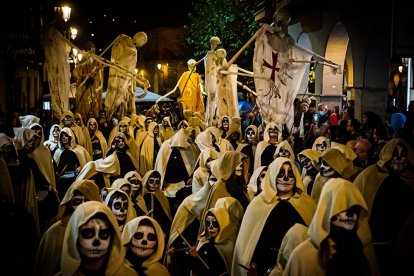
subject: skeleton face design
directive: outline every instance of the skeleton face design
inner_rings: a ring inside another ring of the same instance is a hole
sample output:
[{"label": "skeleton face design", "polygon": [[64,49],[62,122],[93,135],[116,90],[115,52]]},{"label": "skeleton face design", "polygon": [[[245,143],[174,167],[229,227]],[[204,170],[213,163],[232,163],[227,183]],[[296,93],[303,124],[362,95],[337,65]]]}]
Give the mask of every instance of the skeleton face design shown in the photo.
[{"label": "skeleton face design", "polygon": [[328,164],[325,160],[321,159],[320,164],[320,174],[324,177],[329,178],[333,178],[336,174],[332,167]]},{"label": "skeleton face design", "polygon": [[86,196],[80,195],[76,195],[74,196],[73,196],[71,200],[71,204],[73,209],[74,210],[81,204],[87,201],[85,197]]},{"label": "skeleton face design", "polygon": [[55,126],[52,132],[52,134],[54,138],[58,138],[60,133],[59,127]]},{"label": "skeleton face design", "polygon": [[71,138],[67,133],[63,132],[62,132],[60,136],[61,138],[61,143],[64,145],[70,144],[71,140]]},{"label": "skeleton face design", "polygon": [[112,202],[111,209],[115,216],[117,220],[119,225],[123,225],[125,222],[127,216],[128,206],[128,200],[126,196],[124,195],[119,195],[114,197]]},{"label": "skeleton face design", "polygon": [[393,173],[397,173],[398,174],[402,172],[406,169],[408,161],[407,157],[408,158],[407,148],[401,144],[397,144],[393,152],[390,165],[390,169]]},{"label": "skeleton face design", "polygon": [[292,195],[292,191],[295,185],[295,177],[291,166],[290,163],[284,163],[280,169],[280,170],[277,176],[276,181],[277,195],[280,197],[288,197]]},{"label": "skeleton face design", "polygon": [[243,162],[240,162],[237,166],[235,170],[235,175],[238,176],[242,176],[243,174],[243,169],[244,167]]},{"label": "skeleton face design", "polygon": [[323,143],[317,144],[316,145],[316,150],[317,150],[322,153],[323,152],[326,150],[327,146],[327,145],[326,141],[321,142]]},{"label": "skeleton face design", "polygon": [[349,231],[353,230],[356,225],[358,218],[358,210],[357,206],[352,206],[352,207],[332,217],[331,222],[334,225],[338,227],[344,228],[344,229]]},{"label": "skeleton face design", "polygon": [[89,126],[89,130],[94,133],[95,132],[97,128],[97,124],[94,122],[90,122],[88,126]]},{"label": "skeleton face design", "polygon": [[124,138],[122,137],[116,137],[116,144],[117,148],[122,149],[124,148],[126,144]]},{"label": "skeleton face design", "polygon": [[248,129],[246,132],[246,136],[248,143],[252,143],[252,142],[256,137],[256,132],[252,129]]},{"label": "skeleton face design", "polygon": [[284,157],[289,158],[290,156],[290,151],[288,149],[281,147],[279,150],[279,151],[277,155],[279,157]]},{"label": "skeleton face design", "polygon": [[210,214],[206,216],[205,222],[205,226],[210,237],[213,238],[217,237],[218,233],[219,235],[220,228],[219,224],[216,218],[213,214]]},{"label": "skeleton face design", "polygon": [[126,124],[120,124],[119,128],[119,132],[126,133],[128,125]]},{"label": "skeleton face design", "polygon": [[153,174],[153,175],[149,177],[148,182],[147,188],[148,192],[154,192],[159,188],[160,184],[160,178],[157,174]]},{"label": "skeleton face design", "polygon": [[312,162],[313,161],[305,156],[301,155],[299,158],[299,161],[302,167],[306,169],[308,171],[310,171],[313,167]]},{"label": "skeleton face design", "polygon": [[222,128],[226,131],[228,131],[229,127],[229,119],[226,117],[225,116],[222,120]]},{"label": "skeleton face design", "polygon": [[98,259],[104,256],[109,250],[111,240],[112,232],[109,224],[107,220],[102,219],[98,218],[93,218],[85,224],[79,228],[79,234],[77,243],[79,252],[83,259],[94,260]]},{"label": "skeleton face design", "polygon": [[131,184],[132,186],[132,190],[134,194],[139,192],[140,189],[142,184],[140,180],[139,179],[135,177],[130,177],[132,178],[128,178],[128,180]]},{"label": "skeleton face design", "polygon": [[63,123],[65,127],[70,127],[72,124],[72,117],[70,115],[66,115],[63,120]]},{"label": "skeleton face design", "polygon": [[146,225],[139,225],[136,232],[133,236],[129,245],[133,253],[139,257],[148,257],[152,255],[155,251],[157,243],[157,237],[155,231],[155,230],[152,226]]},{"label": "skeleton face design", "polygon": [[268,129],[268,133],[270,140],[277,140],[278,136],[278,131],[276,127],[272,128],[270,128]]},{"label": "skeleton face design", "polygon": [[74,122],[77,126],[81,126],[81,120],[78,116],[77,119],[76,117]]}]

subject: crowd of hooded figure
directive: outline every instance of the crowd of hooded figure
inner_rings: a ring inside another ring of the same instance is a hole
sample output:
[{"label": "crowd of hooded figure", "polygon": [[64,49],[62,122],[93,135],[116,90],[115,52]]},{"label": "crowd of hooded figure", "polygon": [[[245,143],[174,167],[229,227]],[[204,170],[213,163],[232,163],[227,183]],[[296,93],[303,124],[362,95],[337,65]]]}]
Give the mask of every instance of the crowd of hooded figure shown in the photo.
[{"label": "crowd of hooded figure", "polygon": [[328,130],[316,137],[311,147],[295,151],[295,140],[285,134],[283,128],[271,122],[264,126],[250,125],[242,129],[241,118],[221,117],[218,126],[207,126],[199,113],[186,110],[182,121],[173,127],[170,117],[165,116],[160,123],[144,115],[123,116],[112,129],[92,118],[84,122],[79,114],[66,111],[59,122],[51,126],[47,140],[37,117],[30,115],[20,117],[22,127],[14,128],[15,138],[0,134],[1,215],[5,224],[1,231],[2,247],[7,253],[1,261],[17,275],[300,275],[389,275],[409,273],[414,244],[412,238],[414,202],[414,157],[410,142],[396,135],[383,143],[376,160],[366,167],[357,166],[358,152],[352,144],[332,141]]}]

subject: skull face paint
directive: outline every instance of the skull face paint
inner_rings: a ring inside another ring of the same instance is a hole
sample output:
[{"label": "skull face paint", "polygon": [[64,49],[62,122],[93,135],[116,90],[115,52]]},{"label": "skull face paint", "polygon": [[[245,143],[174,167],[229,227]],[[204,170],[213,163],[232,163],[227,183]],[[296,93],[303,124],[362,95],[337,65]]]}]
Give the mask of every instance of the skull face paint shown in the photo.
[{"label": "skull face paint", "polygon": [[400,144],[397,144],[394,149],[391,160],[390,161],[390,171],[394,173],[398,174],[402,172],[406,169],[408,161],[408,154],[407,149],[404,145]]},{"label": "skull face paint", "polygon": [[71,140],[71,138],[67,133],[63,132],[62,132],[60,136],[61,144],[65,145],[70,144]]},{"label": "skull face paint", "polygon": [[127,124],[121,124],[119,127],[119,132],[126,133],[128,126]]},{"label": "skull face paint", "polygon": [[352,207],[332,217],[331,222],[334,225],[342,228],[349,231],[353,230],[356,225],[358,218],[358,212],[359,210],[357,206],[352,206]]},{"label": "skull face paint", "polygon": [[322,143],[314,145],[316,146],[316,150],[317,150],[322,153],[323,152],[326,150],[327,146],[327,145],[326,141],[323,141]]},{"label": "skull face paint", "polygon": [[284,157],[289,158],[290,156],[290,152],[289,150],[282,147],[279,150],[278,154],[276,155],[279,157]]},{"label": "skull face paint", "polygon": [[248,129],[246,132],[246,136],[248,143],[252,143],[253,141],[256,137],[256,132],[252,129]]},{"label": "skull face paint", "polygon": [[320,164],[320,174],[324,177],[328,178],[332,178],[336,176],[336,172],[333,169],[325,160],[321,159]]},{"label": "skull face paint", "polygon": [[225,116],[222,120],[222,129],[225,129],[223,130],[228,131],[229,127],[229,119],[226,117]]},{"label": "skull face paint", "polygon": [[133,253],[139,257],[148,257],[152,255],[155,251],[157,243],[157,237],[155,231],[155,230],[152,226],[146,225],[139,225],[136,232],[133,236],[129,245]]},{"label": "skull face paint", "polygon": [[290,163],[285,162],[282,166],[276,178],[276,183],[277,193],[278,197],[286,198],[290,197],[293,193],[293,189],[295,185],[296,180],[291,166]]},{"label": "skull face paint", "polygon": [[123,149],[124,148],[126,144],[124,138],[122,137],[116,137],[116,147],[120,149]]},{"label": "skull face paint", "polygon": [[88,126],[90,131],[93,133],[95,133],[95,132],[97,129],[97,124],[94,122],[90,122]]},{"label": "skull face paint", "polygon": [[210,238],[216,238],[220,231],[220,227],[218,222],[215,216],[211,213],[209,213],[206,217],[205,222],[205,226],[207,230],[208,234]]},{"label": "skull face paint", "polygon": [[65,127],[69,127],[72,126],[72,117],[70,115],[66,115],[63,120],[63,123]]},{"label": "skull face paint", "polygon": [[53,137],[56,139],[59,137],[60,132],[59,127],[55,126],[52,132]]},{"label": "skull face paint", "polygon": [[119,225],[123,225],[125,222],[127,217],[128,207],[128,201],[127,197],[123,194],[114,194],[112,200],[111,209],[115,216],[117,220]]},{"label": "skull face paint", "polygon": [[299,155],[299,161],[302,167],[306,169],[308,171],[312,170],[313,166],[312,164],[312,160],[308,158],[305,156],[301,155],[300,157]]},{"label": "skull face paint", "polygon": [[108,252],[110,245],[111,240],[112,232],[110,225],[107,220],[99,218],[93,218],[85,224],[79,228],[78,243],[78,249],[82,259],[93,260],[98,259],[102,257]]},{"label": "skull face paint", "polygon": [[80,195],[74,195],[71,200],[71,204],[73,209],[73,211],[81,204],[87,201],[85,197],[86,196]]},{"label": "skull face paint", "polygon": [[269,140],[273,141],[277,141],[278,139],[278,130],[275,126],[274,128],[269,128],[268,130]]},{"label": "skull face paint", "polygon": [[78,126],[81,126],[81,119],[79,118],[75,118],[75,119],[74,123]]},{"label": "skull face paint", "polygon": [[160,186],[160,178],[159,174],[152,174],[149,178],[148,180],[147,187],[148,192],[155,192]]}]

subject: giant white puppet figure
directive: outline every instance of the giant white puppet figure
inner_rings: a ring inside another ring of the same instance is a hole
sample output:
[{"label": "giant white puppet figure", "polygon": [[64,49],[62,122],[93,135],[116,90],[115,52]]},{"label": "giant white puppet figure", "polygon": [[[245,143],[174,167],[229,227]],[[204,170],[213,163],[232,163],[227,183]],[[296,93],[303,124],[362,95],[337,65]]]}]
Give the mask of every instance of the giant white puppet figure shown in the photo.
[{"label": "giant white puppet figure", "polygon": [[[112,117],[119,107],[118,114],[119,117],[129,114],[136,114],[135,105],[135,91],[137,83],[132,78],[113,68],[110,68],[109,72],[108,87],[107,95],[105,101],[105,108],[108,115]],[[139,32],[135,34],[133,38],[123,34],[118,37],[112,48],[111,55],[111,62],[115,65],[123,68],[132,74],[135,74],[135,70],[137,63],[137,47],[141,47],[145,45],[147,41],[147,35],[143,32]],[[137,75],[135,76],[143,83],[139,83],[145,89],[149,87],[149,82],[141,76]]]},{"label": "giant white puppet figure", "polygon": [[[253,67],[255,78],[255,84],[257,96],[257,104],[260,108],[264,123],[274,122],[280,124],[285,124],[290,128],[293,123],[293,102],[298,92],[306,67],[312,56],[312,54],[300,47],[297,47],[292,37],[288,34],[287,29],[290,20],[290,16],[285,10],[278,10],[274,15],[274,22],[272,25],[264,24],[255,34],[256,38],[253,63]],[[304,62],[294,62],[299,60]]]}]

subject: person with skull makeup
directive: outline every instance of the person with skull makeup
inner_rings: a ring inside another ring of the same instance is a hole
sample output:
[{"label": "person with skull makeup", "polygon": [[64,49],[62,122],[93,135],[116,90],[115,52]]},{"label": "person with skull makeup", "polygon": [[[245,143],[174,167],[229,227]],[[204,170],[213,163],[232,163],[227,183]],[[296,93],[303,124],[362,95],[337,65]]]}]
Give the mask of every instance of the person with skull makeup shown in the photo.
[{"label": "person with skull makeup", "polygon": [[70,218],[65,231],[61,260],[60,271],[58,275],[117,275],[134,276],[138,274],[127,264],[125,258],[126,251],[122,245],[121,235],[117,221],[115,216],[109,208],[101,202],[89,201],[78,206]]},{"label": "person with skull makeup", "polygon": [[59,271],[61,254],[63,245],[65,229],[71,216],[77,207],[84,202],[89,201],[100,201],[99,190],[96,184],[89,180],[80,180],[72,183],[60,203],[58,214],[58,220],[51,226],[47,230],[43,235],[38,248],[36,258],[34,273],[36,275],[54,275]]},{"label": "person with skull makeup", "polygon": [[278,144],[274,153],[274,159],[278,158],[279,157],[285,157],[290,159],[294,162],[298,169],[301,174],[302,169],[299,162],[296,161],[293,149],[290,144],[287,140],[283,140]]},{"label": "person with skull makeup", "polygon": [[[167,197],[170,202],[172,213],[173,216],[176,210],[181,202],[183,198],[178,197],[177,194],[180,190],[184,189],[194,169],[196,157],[191,146],[188,142],[188,137],[193,128],[189,127],[185,129],[181,129],[168,140],[164,142],[161,146],[155,162],[155,170],[161,173],[161,189]],[[189,190],[191,194],[191,188]]]},{"label": "person with skull makeup", "polygon": [[120,121],[112,130],[109,137],[108,141],[108,145],[112,145],[114,141],[113,141],[115,137],[120,132],[124,134],[126,139],[126,144],[127,142],[129,149],[130,147],[130,152],[137,162],[139,160],[138,149],[138,145],[135,139],[134,138],[132,130],[130,127],[129,123],[130,119],[128,118],[124,118],[120,120]]},{"label": "person with skull makeup", "polygon": [[253,125],[249,125],[246,129],[243,141],[237,146],[236,151],[238,151],[248,156],[249,160],[249,179],[252,174],[253,174],[254,168],[254,164],[256,148],[259,141],[258,136],[258,130],[257,126]]},{"label": "person with skull makeup", "polygon": [[310,149],[306,149],[302,151],[298,154],[298,158],[300,163],[302,167],[302,175],[301,173],[302,181],[304,186],[304,190],[308,195],[312,195],[311,194],[316,176],[319,172],[318,167],[319,169],[319,158],[320,152],[316,150]]},{"label": "person with skull makeup", "polygon": [[118,228],[121,233],[124,228],[126,223],[136,217],[135,209],[133,209],[131,201],[127,193],[119,189],[115,189],[111,188],[110,191],[106,197],[104,202],[111,210],[115,216],[118,223]]},{"label": "person with skull makeup", "polygon": [[160,224],[167,239],[170,231],[172,219],[169,202],[167,198],[164,194],[160,189],[161,183],[161,175],[158,171],[154,170],[150,170],[144,175],[143,179],[144,199],[150,216],[152,217]]},{"label": "person with skull makeup", "polygon": [[58,149],[59,140],[59,136],[61,129],[61,127],[57,124],[53,124],[50,129],[49,134],[48,140],[47,140],[42,144],[48,148],[50,152],[52,157],[57,149]]},{"label": "person with skull makeup", "polygon": [[414,158],[413,151],[408,143],[404,140],[400,138],[394,138],[385,144],[380,153],[380,160],[367,168],[355,179],[354,183],[361,191],[371,212],[370,211],[369,223],[372,231],[373,241],[381,268],[382,273],[386,275],[392,274],[393,270],[391,260],[395,241],[405,220],[414,210],[414,172],[413,168],[414,164]]},{"label": "person with skull makeup", "polygon": [[167,269],[160,262],[163,256],[165,243],[164,234],[161,227],[157,221],[151,217],[147,216],[139,216],[130,221],[125,225],[125,229],[122,233],[122,243],[125,248],[126,246],[126,259],[134,270],[140,275],[146,275],[150,276],[153,275],[166,276],[170,275]]},{"label": "person with skull makeup", "polygon": [[103,108],[102,110],[100,110],[97,120],[98,120],[98,130],[100,130],[106,139],[109,139],[109,136],[112,129],[112,122],[111,120],[107,120],[106,112]]},{"label": "person with skull makeup", "polygon": [[369,209],[361,193],[356,186],[352,183],[346,180],[338,178],[332,178],[327,182],[322,191],[320,199],[315,214],[309,227],[308,234],[310,238],[298,245],[291,254],[284,271],[284,275],[380,275],[374,249],[371,242],[371,231],[368,223]]},{"label": "person with skull makeup", "polygon": [[139,166],[138,171],[142,176],[148,171],[154,169],[157,156],[161,146],[161,141],[158,136],[159,130],[158,124],[152,121],[149,125],[147,134],[140,146],[139,151]]},{"label": "person with skull makeup", "polygon": [[215,150],[210,148],[206,148],[200,154],[197,162],[198,166],[193,173],[192,180],[192,194],[194,194],[202,188],[202,187],[208,183],[208,180],[211,174],[211,162],[216,159],[218,158],[218,154]]},{"label": "person with skull makeup", "polygon": [[260,141],[257,145],[255,153],[254,164],[254,170],[261,166],[268,166],[274,159],[274,154],[278,143],[282,141],[282,129],[281,125],[271,122],[266,125],[264,133],[263,141]]},{"label": "person with skull makeup", "polygon": [[91,141],[92,147],[92,157],[94,161],[101,158],[105,158],[106,157],[107,149],[108,147],[107,142],[103,134],[98,128],[98,124],[95,118],[90,118],[87,122],[87,126]]},{"label": "person with skull makeup", "polygon": [[131,184],[132,186],[131,197],[131,201],[136,212],[137,216],[147,215],[149,210],[146,205],[143,195],[144,195],[144,191],[142,182],[142,178],[137,171],[131,171],[126,174],[125,173],[124,179],[128,180]]},{"label": "person with skull makeup", "polygon": [[332,178],[342,178],[351,181],[353,181],[361,171],[361,169],[354,166],[352,160],[348,159],[349,157],[338,148],[329,148],[322,153],[319,157],[319,172],[315,178],[313,188],[311,192],[312,198],[317,202],[319,201],[320,195],[323,187],[328,180]]},{"label": "person with skull makeup", "polygon": [[[223,208],[212,208],[204,215],[204,227],[198,239],[198,242],[196,246],[190,245],[190,255],[188,258],[192,272],[196,275],[230,275],[226,260],[229,259],[227,255],[231,256],[233,251],[234,243],[234,238],[228,235],[232,232],[227,231],[230,226],[230,218],[227,209]],[[205,262],[201,263],[200,257]]]},{"label": "person with skull makeup", "polygon": [[61,118],[60,123],[61,128],[62,128],[66,127],[71,129],[74,135],[73,134],[76,144],[77,144],[85,148],[86,149],[88,149],[86,138],[81,127],[76,124],[75,123],[75,119],[74,114],[69,110],[65,110],[67,111],[64,111]]},{"label": "person with skull makeup", "polygon": [[255,170],[249,181],[247,188],[247,192],[251,201],[254,197],[260,194],[262,190],[261,185],[262,181],[263,181],[267,171],[268,167],[266,166],[261,166]]},{"label": "person with skull makeup", "polygon": [[221,133],[221,138],[223,138],[223,139],[227,137],[227,133],[230,127],[230,117],[226,115],[224,115],[221,117],[220,124],[219,128]]},{"label": "person with skull makeup", "polygon": [[[132,197],[133,187],[132,185],[127,179],[123,178],[117,178],[111,185],[111,189],[118,189],[124,191],[128,196],[132,203]],[[135,212],[134,217],[136,217],[136,213]]]},{"label": "person with skull makeup", "polygon": [[171,123],[171,119],[168,115],[167,117],[162,118],[162,122],[159,126],[159,136],[161,140],[162,143],[172,137],[175,133],[175,131]]},{"label": "person with skull makeup", "polygon": [[288,230],[296,223],[300,223],[306,226],[310,224],[316,208],[316,204],[314,200],[304,192],[302,182],[299,171],[292,160],[284,157],[279,157],[270,164],[267,172],[262,184],[262,192],[252,200],[246,210],[237,239],[235,247],[232,268],[232,275],[248,275],[248,273],[257,273],[257,275],[263,275],[270,268],[275,265],[282,239]]},{"label": "person with skull makeup", "polygon": [[[115,153],[120,165],[120,176],[125,175],[127,172],[139,169],[138,168],[138,163],[130,147],[129,141],[126,137],[123,132],[118,132],[114,138],[110,148],[107,153],[107,157]],[[118,176],[115,175],[110,178],[112,183]]]},{"label": "person with skull makeup", "polygon": [[75,180],[77,175],[81,170],[86,163],[93,160],[92,159],[87,150],[83,147],[75,143],[75,138],[73,132],[71,128],[64,127],[61,131],[59,135],[59,149],[57,149],[53,157],[54,162],[56,163],[57,169],[57,189],[59,198],[62,199],[64,195],[69,187]]},{"label": "person with skull makeup", "polygon": [[[218,199],[224,197],[232,197],[238,200],[245,210],[249,204],[250,199],[247,193],[247,177],[248,165],[247,156],[246,156],[239,152],[232,151],[228,151],[219,155],[218,159],[211,161],[211,168],[212,174],[217,179],[216,183],[210,188],[207,198],[206,204],[204,208],[203,215],[210,209],[214,207]],[[201,221],[200,231],[202,230],[204,221]]]},{"label": "person with skull makeup", "polygon": [[322,153],[327,149],[331,147],[331,144],[329,139],[324,136],[317,137],[313,144],[312,147],[313,150],[317,150],[321,153]]},{"label": "person with skull makeup", "polygon": [[74,124],[80,127],[83,133],[85,140],[85,147],[91,156],[93,155],[93,151],[92,146],[90,133],[87,126],[85,126],[84,121],[81,114],[79,113],[74,113]]}]

